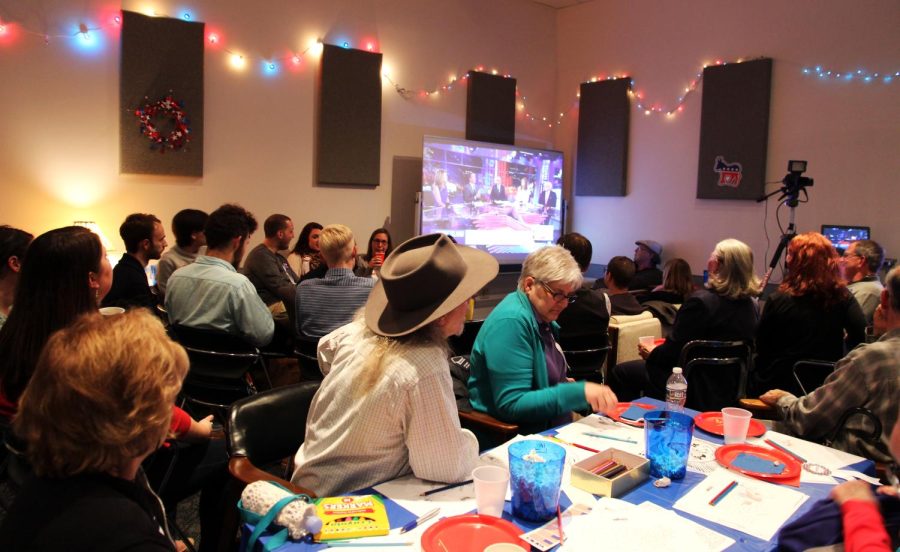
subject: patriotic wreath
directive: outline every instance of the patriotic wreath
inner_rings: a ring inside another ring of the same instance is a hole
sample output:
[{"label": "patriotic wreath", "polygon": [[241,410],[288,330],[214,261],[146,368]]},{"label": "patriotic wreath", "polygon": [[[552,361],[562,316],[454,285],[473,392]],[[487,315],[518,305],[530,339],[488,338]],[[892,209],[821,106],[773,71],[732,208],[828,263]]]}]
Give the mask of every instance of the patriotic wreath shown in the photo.
[{"label": "patriotic wreath", "polygon": [[[183,109],[183,102],[177,102],[171,94],[155,102],[149,102],[134,111],[140,122],[141,133],[151,141],[151,149],[159,147],[161,153],[165,153],[166,149],[178,151],[183,148],[190,139],[190,130],[187,117]],[[162,134],[153,122],[153,118],[158,116],[166,118],[172,122],[174,128],[166,135]]]}]

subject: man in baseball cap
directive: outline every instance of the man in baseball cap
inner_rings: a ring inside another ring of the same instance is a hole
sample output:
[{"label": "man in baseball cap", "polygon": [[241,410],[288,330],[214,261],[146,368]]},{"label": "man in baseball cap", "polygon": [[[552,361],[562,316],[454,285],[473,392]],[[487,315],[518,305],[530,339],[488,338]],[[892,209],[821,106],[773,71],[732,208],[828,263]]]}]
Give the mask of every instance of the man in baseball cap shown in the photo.
[{"label": "man in baseball cap", "polygon": [[472,433],[460,427],[448,363],[447,337],[462,333],[468,300],[498,274],[498,262],[486,252],[455,244],[444,234],[432,234],[413,238],[398,246],[382,265],[379,279],[356,320],[321,338],[318,348],[320,368],[327,374],[310,407],[304,442],[296,454],[292,482],[327,497],[363,488],[412,472],[418,478],[440,482],[459,482],[468,478],[478,459],[478,442]]},{"label": "man in baseball cap", "polygon": [[636,246],[633,259],[637,270],[629,285],[629,290],[651,290],[662,283],[662,273],[658,266],[661,261],[662,247],[658,242],[651,240],[639,240],[635,242]]}]

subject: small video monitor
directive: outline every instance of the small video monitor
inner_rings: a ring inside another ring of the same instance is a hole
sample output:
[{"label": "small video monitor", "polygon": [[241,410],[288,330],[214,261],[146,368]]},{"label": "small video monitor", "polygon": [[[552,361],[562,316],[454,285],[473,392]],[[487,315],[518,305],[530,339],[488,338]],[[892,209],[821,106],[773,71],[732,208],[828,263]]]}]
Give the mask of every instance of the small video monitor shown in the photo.
[{"label": "small video monitor", "polygon": [[830,240],[839,253],[843,254],[850,244],[856,241],[870,239],[870,228],[866,226],[828,225],[821,225],[821,233]]}]

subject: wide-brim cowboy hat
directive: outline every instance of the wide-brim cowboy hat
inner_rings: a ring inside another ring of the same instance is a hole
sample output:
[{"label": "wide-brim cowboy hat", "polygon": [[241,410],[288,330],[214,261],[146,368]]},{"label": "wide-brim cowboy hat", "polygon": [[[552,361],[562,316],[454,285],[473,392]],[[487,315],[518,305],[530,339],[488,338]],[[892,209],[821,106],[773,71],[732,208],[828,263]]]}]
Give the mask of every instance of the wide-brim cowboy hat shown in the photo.
[{"label": "wide-brim cowboy hat", "polygon": [[365,318],[368,327],[377,334],[390,337],[402,336],[411,333],[437,319],[457,307],[475,294],[498,275],[499,264],[490,254],[473,248],[456,244],[443,234],[430,234],[413,238],[398,246],[384,262],[379,273],[379,279],[369,296],[365,308]]}]

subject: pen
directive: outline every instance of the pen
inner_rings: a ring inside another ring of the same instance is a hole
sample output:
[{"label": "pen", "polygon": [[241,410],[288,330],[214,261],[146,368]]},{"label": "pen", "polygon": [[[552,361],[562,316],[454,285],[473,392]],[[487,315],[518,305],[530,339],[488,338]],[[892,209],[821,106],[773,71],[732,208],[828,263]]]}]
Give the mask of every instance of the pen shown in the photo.
[{"label": "pen", "polygon": [[408,546],[412,546],[413,542],[365,542],[343,541],[335,541],[327,542],[318,543],[321,544],[326,544],[329,548],[354,547],[389,547]]},{"label": "pen", "polygon": [[737,485],[737,481],[732,481],[709,502],[709,505],[714,506],[716,505],[730,493]]},{"label": "pen", "polygon": [[764,442],[777,449],[788,454],[796,459],[802,463],[807,463],[806,459],[802,457],[783,446],[769,439],[765,439]]},{"label": "pen", "polygon": [[638,442],[633,440],[604,435],[602,434],[587,432],[582,433],[589,436],[611,440],[628,443],[634,444],[638,444]]},{"label": "pen", "polygon": [[468,480],[460,482],[449,484],[426,491],[420,494],[421,497],[427,496],[465,485],[469,484],[473,482],[472,480]]},{"label": "pen", "polygon": [[441,508],[436,508],[417,518],[403,526],[400,531],[400,534],[402,534],[412,530],[419,526],[422,523],[432,518],[438,514]]}]

